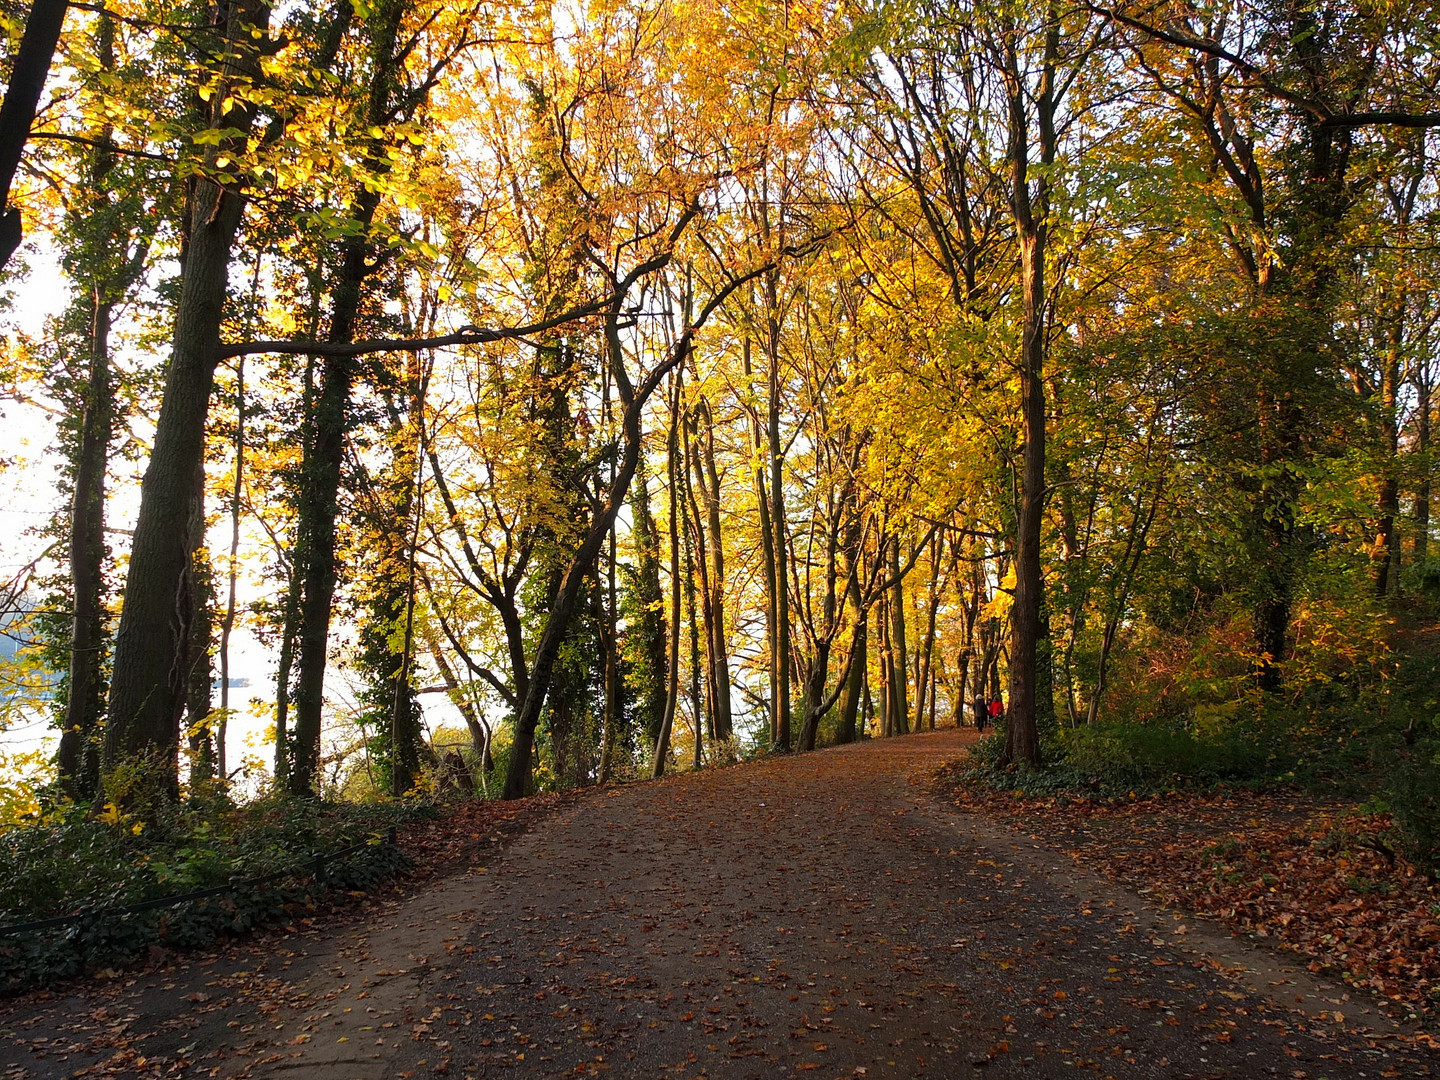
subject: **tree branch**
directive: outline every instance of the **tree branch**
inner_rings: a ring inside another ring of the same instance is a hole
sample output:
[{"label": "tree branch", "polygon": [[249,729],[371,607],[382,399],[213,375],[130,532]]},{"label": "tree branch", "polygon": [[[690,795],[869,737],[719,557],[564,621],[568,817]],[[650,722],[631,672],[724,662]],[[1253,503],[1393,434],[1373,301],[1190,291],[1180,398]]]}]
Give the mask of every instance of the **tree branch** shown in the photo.
[{"label": "tree branch", "polygon": [[608,296],[571,309],[549,319],[519,327],[487,329],[468,326],[448,335],[419,338],[373,339],[342,343],[311,341],[262,341],[221,345],[218,352],[219,359],[266,353],[330,357],[359,356],[385,352],[412,352],[421,350],[510,340],[544,332],[564,324],[597,314],[609,307],[615,298]]},{"label": "tree branch", "polygon": [[1356,128],[1368,126],[1392,126],[1427,129],[1440,126],[1440,112],[1412,113],[1395,111],[1385,112],[1380,111],[1349,113],[1337,113],[1325,103],[1287,89],[1257,65],[1225,48],[1217,42],[1175,29],[1164,29],[1113,9],[1082,0],[1082,6],[1092,13],[1144,34],[1150,38],[1226,61],[1250,79],[1265,92],[1276,98],[1296,106],[1313,116],[1322,128]]}]

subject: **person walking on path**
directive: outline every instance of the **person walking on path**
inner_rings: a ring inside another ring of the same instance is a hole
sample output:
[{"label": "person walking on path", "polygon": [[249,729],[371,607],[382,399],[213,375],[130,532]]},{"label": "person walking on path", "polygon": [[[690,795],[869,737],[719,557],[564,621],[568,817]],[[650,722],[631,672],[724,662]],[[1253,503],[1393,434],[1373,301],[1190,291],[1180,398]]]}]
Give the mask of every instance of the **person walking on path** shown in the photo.
[{"label": "person walking on path", "polygon": [[1001,700],[998,696],[989,701],[988,712],[989,725],[994,726],[998,724],[1003,716],[1004,708]]}]

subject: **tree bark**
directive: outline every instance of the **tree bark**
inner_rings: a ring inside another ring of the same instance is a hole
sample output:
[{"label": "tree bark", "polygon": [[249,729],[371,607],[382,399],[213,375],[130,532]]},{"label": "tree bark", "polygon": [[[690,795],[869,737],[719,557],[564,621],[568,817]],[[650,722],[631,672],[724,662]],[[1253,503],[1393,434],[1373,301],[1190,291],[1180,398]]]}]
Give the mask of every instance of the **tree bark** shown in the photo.
[{"label": "tree bark", "polygon": [[[1403,355],[1408,292],[1402,285],[1388,305],[1385,330],[1386,347],[1381,359],[1381,377],[1380,396],[1382,451],[1383,457],[1377,535],[1372,560],[1377,595],[1382,598],[1399,591],[1399,576],[1402,566],[1402,545],[1399,496],[1400,490],[1400,398],[1403,375]],[[1400,238],[1403,244],[1408,232],[1403,218]]]},{"label": "tree bark", "polygon": [[843,544],[847,578],[852,584],[845,597],[852,624],[851,663],[839,706],[838,743],[847,744],[857,740],[857,720],[861,713],[868,667],[868,611],[862,607],[859,589],[852,585],[861,579],[861,551],[862,527],[859,515],[852,515],[847,520]]},{"label": "tree bark", "polygon": [[[231,251],[245,203],[240,185],[213,165],[220,152],[243,155],[245,139],[254,123],[254,107],[221,91],[214,93],[213,126],[239,132],[209,156],[210,170],[194,177],[187,201],[180,291],[173,331],[173,343],[151,457],[145,473],[115,649],[104,757],[108,771],[131,759],[150,759],[156,772],[152,793],[174,798],[179,794],[176,770],[177,724],[188,674],[189,609],[185,602],[185,584],[191,556],[199,541],[203,515],[195,504],[195,472],[203,469],[205,427],[219,344]],[[252,28],[263,35],[268,26],[270,7],[255,0],[237,0],[222,22],[222,37],[232,58],[225,65],[226,74],[252,75],[256,57]],[[115,793],[130,802],[140,793],[128,790]]]},{"label": "tree bark", "polygon": [[[1043,598],[1041,531],[1045,490],[1046,423],[1044,369],[1048,312],[1045,270],[1049,205],[1047,176],[1032,180],[1029,162],[1031,135],[1027,109],[1028,94],[1013,38],[1006,42],[1005,72],[1009,111],[1009,194],[1019,250],[1022,303],[1022,332],[1020,374],[1023,451],[1014,545],[1016,584],[1011,614],[1010,697],[1006,714],[1006,740],[1000,763],[1038,766],[1040,759],[1037,712],[1038,676],[1037,666]],[[1052,7],[1047,14],[1038,91],[1035,95],[1041,166],[1053,165],[1056,153],[1054,75],[1059,43],[1058,19]]]},{"label": "tree bark", "polygon": [[229,698],[230,680],[229,647],[237,614],[238,556],[240,541],[241,501],[243,491],[245,458],[245,413],[244,358],[239,358],[236,363],[236,422],[234,475],[231,491],[230,524],[231,532],[227,573],[227,595],[225,611],[221,623],[219,647],[220,712],[216,732],[216,761],[218,777],[224,782],[228,777],[226,745],[230,710]]},{"label": "tree bark", "polygon": [[[100,791],[101,716],[106,692],[102,675],[107,648],[104,568],[107,551],[104,535],[107,466],[114,421],[114,388],[112,382],[110,343],[114,305],[136,282],[148,255],[150,240],[144,235],[133,251],[128,250],[131,230],[118,215],[106,182],[115,165],[111,125],[102,122],[96,131],[86,170],[86,188],[79,207],[66,215],[80,237],[84,260],[77,259],[76,290],[84,289],[88,313],[85,356],[89,365],[81,395],[78,445],[75,449],[69,544],[72,610],[67,696],[57,757],[57,775],[63,791],[75,802],[90,802]],[[115,71],[114,19],[104,15],[97,20],[94,55],[97,68],[106,75]]]},{"label": "tree bark", "polygon": [[660,729],[654,748],[651,771],[652,779],[662,776],[669,756],[671,736],[678,703],[679,685],[681,599],[681,569],[679,515],[681,511],[679,499],[679,442],[681,425],[682,371],[676,370],[672,391],[670,429],[667,445],[667,465],[671,586],[668,653],[667,658],[667,688]]},{"label": "tree bark", "polygon": [[[751,410],[752,459],[755,463],[752,472],[752,481],[760,524],[761,560],[765,580],[767,644],[772,659],[778,653],[777,634],[778,618],[775,564],[776,557],[764,460],[766,444],[758,410]],[[779,694],[777,666],[772,660],[769,669],[770,728],[769,733],[771,745],[776,746],[779,737],[778,718],[773,705]],[[753,382],[752,353],[751,341],[747,335],[742,344],[743,369],[749,383]]]},{"label": "tree bark", "polygon": [[421,738],[414,689],[411,679],[414,635],[418,543],[421,524],[424,516],[424,465],[426,458],[426,419],[425,410],[429,376],[428,369],[411,383],[416,385],[410,410],[415,428],[413,441],[407,439],[407,448],[413,444],[413,452],[396,466],[402,466],[409,477],[410,498],[403,509],[413,513],[413,525],[408,513],[400,518],[400,524],[409,526],[409,535],[405,542],[404,621],[399,669],[396,674],[390,714],[390,733],[392,749],[391,795],[398,798],[409,794],[414,786],[419,766],[418,750]]},{"label": "tree bark", "polygon": [[604,654],[602,674],[603,682],[603,707],[600,740],[600,757],[596,780],[601,785],[609,782],[612,772],[620,718],[621,694],[618,648],[616,569],[616,534],[612,524],[606,550],[606,573],[602,588],[595,589],[595,619],[600,629],[601,643]]},{"label": "tree bark", "polygon": [[914,725],[916,732],[924,730],[928,710],[930,718],[929,727],[934,730],[933,656],[936,633],[940,560],[940,541],[938,537],[932,542],[931,559],[931,572],[928,585],[926,627],[920,654],[919,676],[917,680],[917,700]]},{"label": "tree bark", "polygon": [[[805,686],[803,696],[803,717],[797,745],[798,751],[809,752],[816,747],[819,724],[843,690],[838,687],[835,695],[827,695],[826,690],[834,639],[840,628],[837,599],[843,601],[845,597],[837,597],[839,543],[835,530],[826,525],[825,589],[820,625],[812,627],[814,651],[805,674]],[[848,683],[848,669],[842,676],[842,683]],[[831,500],[831,514],[839,512]],[[853,653],[848,659],[853,663]],[[846,596],[852,590],[847,587]]]},{"label": "tree bark", "polygon": [[785,505],[783,483],[783,459],[780,444],[779,324],[774,314],[776,306],[774,275],[766,275],[767,308],[770,312],[767,340],[768,384],[767,444],[769,465],[770,522],[773,532],[770,548],[774,566],[774,641],[771,654],[772,714],[775,727],[775,749],[786,753],[791,749],[790,682],[790,644],[791,636],[787,570],[788,561]]},{"label": "tree bark", "polygon": [[19,208],[10,203],[10,194],[16,172],[29,136],[61,33],[68,6],[66,0],[35,0],[28,15],[3,102],[0,106],[0,212],[0,270],[6,266],[24,238]]},{"label": "tree bark", "polygon": [[637,465],[634,492],[630,499],[635,525],[633,534],[636,557],[635,573],[636,601],[642,610],[638,618],[632,617],[629,633],[640,634],[639,650],[648,668],[645,684],[635,688],[640,698],[643,718],[643,734],[647,745],[653,749],[658,741],[670,684],[667,662],[667,621],[663,610],[664,598],[660,582],[660,563],[658,530],[650,508],[648,485],[643,457]]},{"label": "tree bark", "polygon": [[890,547],[891,573],[894,579],[890,588],[889,614],[890,618],[890,698],[887,708],[891,736],[909,734],[908,680],[905,602],[900,557],[900,541],[897,535]]},{"label": "tree bark", "polygon": [[[301,595],[294,719],[288,785],[292,795],[311,791],[318,767],[330,622],[337,579],[336,534],[339,492],[353,386],[359,370],[354,356],[327,356],[323,362],[320,392],[313,412],[313,434],[306,440],[297,511],[303,561],[297,577]],[[331,311],[326,343],[347,344],[354,340],[365,281],[379,268],[380,259],[371,260],[372,246],[368,233],[382,197],[377,185],[358,187],[347,210],[353,231],[340,244],[338,266],[331,285]],[[392,119],[397,80],[397,37],[406,5],[391,0],[378,6],[378,17],[367,20],[372,66],[365,119],[372,128]],[[391,170],[383,143],[377,138],[367,147],[366,168],[382,176]]]},{"label": "tree bark", "polygon": [[895,734],[893,718],[893,683],[894,661],[890,627],[891,623],[889,611],[892,601],[888,592],[883,594],[875,608],[879,666],[879,684],[876,705],[878,709],[879,735],[887,739]]},{"label": "tree bark", "polygon": [[702,711],[701,674],[702,670],[700,649],[699,621],[697,614],[695,571],[696,553],[692,544],[685,542],[685,582],[686,604],[689,616],[690,684],[690,699],[693,736],[693,752],[692,769],[699,770],[703,764],[704,725]]},{"label": "tree bark", "polygon": [[687,591],[687,600],[692,606],[692,618],[698,618],[705,626],[705,651],[703,668],[705,687],[706,716],[711,740],[715,738],[715,709],[719,693],[714,652],[712,594],[710,583],[709,543],[712,538],[706,536],[707,522],[703,516],[695,492],[696,486],[704,490],[704,476],[698,453],[699,430],[695,412],[687,416],[686,465],[682,484],[688,528],[686,533],[687,571],[687,589],[693,589],[697,574],[699,578],[699,603],[695,605],[693,596]]},{"label": "tree bark", "polygon": [[491,733],[489,725],[476,710],[475,703],[458,681],[453,668],[437,640],[431,638],[426,641],[427,648],[439,671],[448,696],[462,716],[471,739],[471,746],[475,752],[481,774],[482,788],[484,785],[484,775],[494,769],[490,751]]},{"label": "tree bark", "polygon": [[106,551],[104,536],[106,473],[112,421],[112,393],[109,358],[109,340],[112,304],[100,301],[98,290],[92,290],[93,310],[89,340],[90,363],[75,474],[69,539],[73,610],[71,632],[68,694],[57,758],[58,775],[64,792],[77,803],[92,800],[100,789],[100,716],[104,701],[103,662],[106,646],[103,567]]},{"label": "tree bark", "polygon": [[720,513],[720,481],[716,465],[713,418],[708,400],[702,398],[697,417],[704,423],[697,437],[698,453],[697,476],[703,475],[701,486],[703,492],[710,537],[710,552],[708,646],[714,688],[713,723],[716,740],[727,741],[733,737],[733,720],[731,704],[731,686],[725,613],[725,592],[726,572],[722,525]]},{"label": "tree bark", "polygon": [[1416,428],[1416,453],[1419,463],[1420,476],[1416,488],[1414,503],[1414,538],[1413,553],[1416,564],[1427,560],[1431,506],[1431,464],[1430,460],[1432,383],[1429,364],[1426,360],[1417,375]]},{"label": "tree bark", "polygon": [[210,726],[213,670],[210,650],[213,632],[212,577],[207,554],[202,545],[195,553],[193,560],[191,594],[193,609],[190,651],[190,670],[185,709],[185,723],[189,752],[189,786],[192,799],[201,783],[214,779],[216,774],[216,758],[213,732]]}]

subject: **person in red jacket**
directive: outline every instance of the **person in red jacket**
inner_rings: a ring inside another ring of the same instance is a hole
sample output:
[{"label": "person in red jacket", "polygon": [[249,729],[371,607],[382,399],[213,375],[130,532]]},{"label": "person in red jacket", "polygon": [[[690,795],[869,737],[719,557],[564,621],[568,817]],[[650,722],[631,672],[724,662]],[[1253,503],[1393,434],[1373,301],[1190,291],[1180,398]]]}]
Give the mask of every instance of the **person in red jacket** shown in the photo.
[{"label": "person in red jacket", "polygon": [[998,696],[990,701],[988,707],[988,715],[991,726],[997,725],[1003,715],[1004,709],[1003,703]]}]

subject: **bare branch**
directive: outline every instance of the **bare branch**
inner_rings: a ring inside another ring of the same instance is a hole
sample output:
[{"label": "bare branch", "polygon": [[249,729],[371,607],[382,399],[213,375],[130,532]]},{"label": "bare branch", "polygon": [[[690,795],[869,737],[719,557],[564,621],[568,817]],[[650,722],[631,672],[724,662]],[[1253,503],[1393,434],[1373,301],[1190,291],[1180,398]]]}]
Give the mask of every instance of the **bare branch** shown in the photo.
[{"label": "bare branch", "polygon": [[597,314],[611,305],[615,297],[608,296],[578,306],[551,318],[519,327],[487,329],[468,326],[448,335],[419,338],[374,339],[343,343],[312,341],[262,341],[221,345],[218,354],[220,359],[265,353],[324,356],[360,356],[386,352],[408,352],[447,347],[482,344],[525,337]]}]

